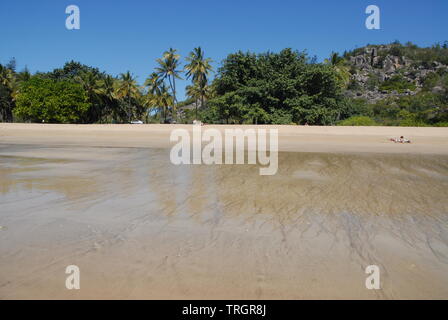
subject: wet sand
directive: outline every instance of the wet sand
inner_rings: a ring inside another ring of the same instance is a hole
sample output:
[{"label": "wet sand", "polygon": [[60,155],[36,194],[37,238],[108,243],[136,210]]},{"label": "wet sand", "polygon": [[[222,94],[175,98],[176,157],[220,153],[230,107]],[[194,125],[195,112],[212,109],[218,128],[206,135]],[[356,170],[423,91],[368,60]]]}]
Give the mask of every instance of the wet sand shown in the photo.
[{"label": "wet sand", "polygon": [[[310,132],[287,130],[280,134],[280,149],[287,152],[280,152],[278,173],[273,176],[259,176],[257,165],[175,166],[169,162],[169,149],[162,148],[167,129],[126,126],[96,135],[81,133],[66,128],[35,125],[21,131],[19,125],[0,125],[0,299],[96,299],[100,298],[129,299],[448,299],[448,157],[446,129],[420,130],[402,133],[417,142],[408,146],[385,143],[383,138],[403,132],[403,128],[391,128],[381,133],[370,127],[363,135],[360,131],[347,138],[347,128],[338,133],[331,132],[335,128],[303,128]],[[365,289],[365,267],[374,264],[381,268],[381,290]],[[72,264],[79,266],[81,273],[81,290],[67,290],[65,268]],[[154,134],[149,138],[130,138],[142,134],[139,130]],[[320,150],[328,139],[334,139],[327,151]],[[357,145],[364,145],[365,149],[353,152]],[[319,140],[316,148],[308,139]]]}]

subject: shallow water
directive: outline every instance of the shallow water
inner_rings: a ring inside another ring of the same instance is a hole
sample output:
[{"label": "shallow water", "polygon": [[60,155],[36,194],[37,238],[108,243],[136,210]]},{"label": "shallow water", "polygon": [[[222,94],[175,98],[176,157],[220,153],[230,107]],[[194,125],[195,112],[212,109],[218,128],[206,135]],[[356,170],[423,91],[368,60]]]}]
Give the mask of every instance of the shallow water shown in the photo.
[{"label": "shallow water", "polygon": [[[0,298],[164,298],[217,299],[377,298],[448,298],[448,157],[431,155],[280,153],[278,174],[260,177],[257,165],[175,166],[169,163],[169,150],[136,148],[98,148],[1,145],[0,153]],[[369,265],[379,265],[381,272],[381,290],[366,290],[364,269]],[[65,268],[72,264],[79,266],[81,273],[81,290],[67,290]]]}]

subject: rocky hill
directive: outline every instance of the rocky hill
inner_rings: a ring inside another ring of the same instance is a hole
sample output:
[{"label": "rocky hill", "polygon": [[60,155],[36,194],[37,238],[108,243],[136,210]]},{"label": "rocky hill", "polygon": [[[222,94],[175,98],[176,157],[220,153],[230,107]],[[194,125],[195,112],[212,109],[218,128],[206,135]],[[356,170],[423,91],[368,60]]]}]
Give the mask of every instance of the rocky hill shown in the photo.
[{"label": "rocky hill", "polygon": [[419,48],[412,44],[403,45],[395,43],[387,45],[370,45],[344,54],[345,65],[349,68],[350,76],[350,80],[346,94],[350,97],[355,98],[363,98],[372,103],[390,97],[398,97],[415,95],[425,89],[433,93],[439,93],[444,90],[443,85],[436,79],[448,74],[448,50],[446,44],[442,46],[438,45],[428,48]]}]

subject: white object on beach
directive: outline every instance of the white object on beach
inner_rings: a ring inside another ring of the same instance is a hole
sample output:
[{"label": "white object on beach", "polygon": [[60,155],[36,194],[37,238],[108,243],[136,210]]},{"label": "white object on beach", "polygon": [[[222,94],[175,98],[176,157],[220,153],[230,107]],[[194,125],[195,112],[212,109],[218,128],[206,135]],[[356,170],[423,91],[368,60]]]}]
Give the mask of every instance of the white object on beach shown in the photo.
[{"label": "white object on beach", "polygon": [[390,141],[397,143],[411,143],[411,141],[410,140],[405,138],[403,136],[399,138],[391,138]]},{"label": "white object on beach", "polygon": [[144,123],[140,120],[134,120],[136,121],[132,121],[129,123],[134,124],[142,124]]}]

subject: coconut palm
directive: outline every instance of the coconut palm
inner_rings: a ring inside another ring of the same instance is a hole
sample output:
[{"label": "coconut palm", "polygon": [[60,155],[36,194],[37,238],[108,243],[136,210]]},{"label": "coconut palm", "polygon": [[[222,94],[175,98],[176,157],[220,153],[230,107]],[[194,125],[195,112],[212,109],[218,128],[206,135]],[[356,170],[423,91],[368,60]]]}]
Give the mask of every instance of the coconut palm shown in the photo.
[{"label": "coconut palm", "polygon": [[157,73],[153,72],[146,80],[144,85],[147,87],[148,87],[148,92],[154,95],[156,95],[160,92],[160,88],[163,82],[163,81],[159,75]]},{"label": "coconut palm", "polygon": [[117,116],[117,108],[118,106],[116,98],[115,89],[116,79],[109,75],[105,75],[107,76],[97,82],[99,87],[97,91],[103,104],[105,107],[107,113],[112,113],[113,120],[116,120]]},{"label": "coconut palm", "polygon": [[19,84],[17,80],[14,72],[10,67],[4,66],[0,64],[0,82],[2,98],[0,102],[2,111],[2,121],[12,121],[13,117],[12,116],[12,111],[14,107],[15,100],[17,96],[19,89]]},{"label": "coconut palm", "polygon": [[101,107],[99,101],[100,100],[99,95],[100,91],[99,80],[100,80],[98,74],[90,71],[86,71],[88,72],[83,72],[74,78],[76,82],[78,82],[82,86],[88,97],[90,104],[91,102],[91,107],[88,113],[87,118],[88,116],[87,122],[95,122],[101,119],[101,113],[102,115]]},{"label": "coconut palm", "polygon": [[137,85],[136,81],[133,77],[129,71],[125,73],[120,74],[120,80],[116,90],[116,94],[119,99],[126,99],[128,107],[128,119],[130,123],[132,114],[131,107],[131,98],[137,98],[139,93],[138,85]]},{"label": "coconut palm", "polygon": [[[160,105],[160,98],[162,90],[162,84],[164,87],[164,83],[160,76],[155,72],[153,72],[146,80],[144,84],[148,89],[148,93],[145,97],[144,104],[147,108],[152,109],[156,109],[161,110]],[[161,115],[161,119],[162,117],[164,115]]]},{"label": "coconut palm", "polygon": [[191,85],[186,87],[186,91],[187,95],[195,100],[195,117],[197,120],[198,114],[197,115],[198,110],[198,102],[201,101],[201,107],[205,106],[204,105],[204,99],[209,98],[211,93],[211,90],[206,79],[202,77],[202,79],[195,82]]},{"label": "coconut palm", "polygon": [[12,70],[0,64],[0,84],[4,85],[6,87],[10,87],[11,83],[13,79],[13,74]]},{"label": "coconut palm", "polygon": [[167,120],[167,115],[169,107],[173,105],[173,98],[165,84],[165,83],[161,82],[153,92],[149,91],[145,97],[145,104],[147,107],[157,109],[160,113],[165,122],[166,118]]},{"label": "coconut palm", "polygon": [[180,71],[177,69],[180,67],[179,63],[180,55],[176,53],[177,50],[170,48],[168,51],[164,52],[163,57],[156,60],[159,65],[156,69],[156,73],[159,75],[162,80],[167,79],[172,92],[173,102],[173,111],[176,112],[177,108],[176,88],[175,79],[182,79],[180,76]]},{"label": "coconut palm", "polygon": [[112,76],[108,75],[106,75],[106,77],[97,83],[99,88],[97,92],[103,95],[109,99],[111,99],[110,100],[115,98],[115,80]]},{"label": "coconut palm", "polygon": [[202,47],[198,47],[191,51],[189,55],[186,59],[189,63],[185,67],[187,79],[192,78],[192,82],[200,81],[207,78],[210,72],[213,70],[211,64],[209,64],[213,61],[209,58],[204,58],[204,51],[200,48]]},{"label": "coconut palm", "polygon": [[[204,101],[208,94],[209,89],[208,84],[208,76],[211,71],[212,73],[211,58],[204,58],[204,52],[201,47],[197,47],[192,51],[186,59],[189,63],[185,67],[187,79],[192,78],[193,85],[189,86],[191,94],[199,94],[199,99],[196,100],[196,119],[197,117],[197,102],[200,98],[201,103],[201,107],[204,107]],[[192,95],[189,96],[193,97]]]},{"label": "coconut palm", "polygon": [[176,111],[174,105],[174,96],[173,96],[169,93],[168,89],[165,84],[162,84],[160,91],[159,98],[159,103],[162,108],[163,108],[165,116],[165,121],[166,119],[167,111],[169,108],[169,106],[173,106],[173,108],[172,113]]},{"label": "coconut palm", "polygon": [[99,87],[98,83],[99,79],[98,75],[92,72],[84,72],[79,75],[75,77],[75,81],[76,81],[81,84],[84,89],[89,97],[93,99],[98,93],[100,88]]}]

